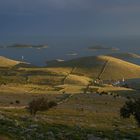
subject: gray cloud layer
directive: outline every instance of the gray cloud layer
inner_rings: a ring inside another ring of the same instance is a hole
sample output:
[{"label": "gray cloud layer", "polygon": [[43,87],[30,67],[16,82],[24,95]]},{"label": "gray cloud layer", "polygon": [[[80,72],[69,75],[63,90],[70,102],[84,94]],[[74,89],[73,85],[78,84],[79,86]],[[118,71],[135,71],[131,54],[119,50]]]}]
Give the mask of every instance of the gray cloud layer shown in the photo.
[{"label": "gray cloud layer", "polygon": [[1,13],[16,12],[26,13],[35,12],[35,13],[46,12],[50,10],[52,11],[55,10],[90,10],[92,11],[96,10],[103,11],[125,12],[131,12],[140,11],[140,1],[136,0],[97,0],[3,0],[5,1],[0,1],[0,9]]},{"label": "gray cloud layer", "polygon": [[140,28],[139,30],[140,20],[139,16],[140,14],[140,0],[0,0],[0,20],[1,18],[0,27],[0,37],[6,39],[9,35],[17,37],[18,36],[26,36],[30,35],[31,36],[35,35],[44,36],[67,36],[67,35],[71,36],[75,35],[80,36],[115,36],[136,35],[140,35]]}]

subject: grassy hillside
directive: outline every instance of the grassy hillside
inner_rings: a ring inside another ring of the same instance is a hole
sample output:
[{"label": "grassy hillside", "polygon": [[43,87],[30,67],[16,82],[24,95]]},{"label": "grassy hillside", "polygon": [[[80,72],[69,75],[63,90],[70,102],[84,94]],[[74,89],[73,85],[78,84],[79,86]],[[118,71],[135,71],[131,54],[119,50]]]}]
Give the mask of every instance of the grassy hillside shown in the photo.
[{"label": "grassy hillside", "polygon": [[88,76],[95,79],[98,77],[99,77],[104,80],[113,80],[122,79],[123,77],[126,79],[136,78],[140,77],[140,66],[124,61],[120,59],[115,58],[108,56],[100,56],[94,57],[96,56],[93,56],[89,57],[85,57],[71,60],[63,62],[60,62],[54,65],[50,65],[48,66],[54,69],[58,69],[58,68],[62,70],[63,72],[66,69],[74,68],[74,71],[73,69],[72,74],[79,75]]},{"label": "grassy hillside", "polygon": [[[50,139],[50,131],[54,139],[60,140],[64,139],[65,140],[90,140],[89,137],[90,135],[94,139],[100,140],[103,139],[113,140],[115,139],[122,140],[126,139],[135,140],[139,140],[140,129],[138,128],[134,118],[124,119],[119,117],[119,111],[122,106],[126,100],[124,97],[117,97],[115,98],[111,95],[99,95],[95,93],[89,94],[75,94],[71,96],[64,102],[46,112],[39,112],[36,118],[32,118],[25,109],[21,108],[7,108],[1,110],[2,112],[0,126],[0,133],[4,134],[8,133],[11,136],[20,140],[22,135],[22,139],[28,139],[32,140],[39,139],[39,140]],[[40,136],[41,133],[41,138]]]},{"label": "grassy hillside", "polygon": [[[100,85],[90,85],[87,94],[85,90],[90,81],[99,77],[104,80],[109,79],[134,78],[140,78],[140,67],[131,63],[126,62],[119,59],[107,56],[101,56],[95,57],[87,57],[75,59],[69,61],[56,63],[55,65],[49,65],[49,67],[22,67],[21,62],[10,60],[4,57],[0,69],[0,140],[6,135],[14,139],[28,139],[32,140],[39,139],[39,140],[50,139],[50,133],[52,138],[52,139],[63,140],[61,139],[68,140],[72,139],[75,140],[82,140],[99,139],[101,138],[110,140],[115,139],[139,139],[140,129],[138,128],[134,118],[126,119],[121,119],[119,111],[122,106],[129,96],[129,98],[140,97],[138,90],[128,88],[112,86],[107,84]],[[53,100],[59,104],[56,107],[44,112],[38,112],[37,116],[35,117],[30,116],[29,112],[25,108],[31,100],[41,97],[45,97],[49,100]]]},{"label": "grassy hillside", "polygon": [[[91,56],[89,57],[85,57],[57,63],[48,65],[48,66],[43,68],[39,67],[29,67],[27,63],[23,63],[19,61],[11,60],[7,58],[3,57],[0,57],[0,73],[1,71],[0,78],[2,82],[3,83],[25,83],[42,84],[57,85],[66,84],[87,85],[92,79],[96,79],[99,78],[103,80],[118,80],[123,78],[127,79],[140,78],[140,66],[112,57],[108,56]],[[3,67],[7,67],[11,69],[6,69]]]},{"label": "grassy hillside", "polygon": [[0,56],[0,67],[9,67],[14,66],[20,63],[19,61],[12,60],[2,56]]},{"label": "grassy hillside", "polygon": [[19,66],[17,65],[22,66],[26,66],[30,64],[23,62],[10,59],[6,58],[7,57],[0,56],[0,67],[10,67]]},{"label": "grassy hillside", "polygon": [[108,62],[104,71],[102,75],[101,76],[102,79],[122,79],[124,77],[125,79],[129,79],[133,78],[140,77],[140,66],[124,61],[116,58],[105,56],[101,56],[102,59],[107,60],[108,60]]}]

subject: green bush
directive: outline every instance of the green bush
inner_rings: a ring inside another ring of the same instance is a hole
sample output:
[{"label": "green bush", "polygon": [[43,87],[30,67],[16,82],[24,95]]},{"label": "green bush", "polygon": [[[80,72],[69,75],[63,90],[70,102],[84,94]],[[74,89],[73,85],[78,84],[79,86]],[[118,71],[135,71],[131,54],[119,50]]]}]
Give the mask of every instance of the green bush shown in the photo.
[{"label": "green bush", "polygon": [[131,115],[134,116],[134,117],[137,122],[139,127],[140,127],[140,99],[134,99],[132,100],[126,101],[125,105],[120,109],[120,116],[122,116],[124,118],[129,118]]},{"label": "green bush", "polygon": [[46,111],[55,106],[57,106],[57,103],[53,101],[48,101],[48,99],[41,97],[43,98],[39,98],[35,100],[36,99],[33,100],[29,103],[27,108],[31,115],[35,116],[38,111]]}]

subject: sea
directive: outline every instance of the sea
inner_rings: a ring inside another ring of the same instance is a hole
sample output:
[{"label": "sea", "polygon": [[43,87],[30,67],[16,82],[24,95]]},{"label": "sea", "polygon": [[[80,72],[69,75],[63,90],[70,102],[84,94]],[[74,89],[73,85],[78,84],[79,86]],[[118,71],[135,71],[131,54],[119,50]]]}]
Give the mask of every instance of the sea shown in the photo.
[{"label": "sea", "polygon": [[[30,48],[4,47],[1,44],[0,51],[0,56],[4,56],[14,60],[25,61],[37,66],[45,66],[47,65],[47,61],[55,60],[56,59],[63,60],[67,60],[74,59],[80,57],[90,56],[105,55],[113,53],[127,53],[127,52],[131,53],[135,53],[139,55],[140,55],[140,38],[136,38],[130,39],[132,38],[118,39],[99,39],[87,38],[85,39],[75,38],[73,39],[47,40],[48,48]],[[118,48],[118,50],[105,49],[93,50],[92,50],[88,48],[96,45],[101,45],[105,47],[116,48]],[[127,59],[125,60],[139,65],[140,65],[140,59],[136,59],[132,58],[134,59]]]}]

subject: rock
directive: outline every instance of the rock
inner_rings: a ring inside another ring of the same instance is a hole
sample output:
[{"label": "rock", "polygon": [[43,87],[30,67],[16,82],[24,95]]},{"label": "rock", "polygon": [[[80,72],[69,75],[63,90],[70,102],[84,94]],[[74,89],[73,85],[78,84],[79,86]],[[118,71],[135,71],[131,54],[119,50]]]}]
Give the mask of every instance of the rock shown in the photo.
[{"label": "rock", "polygon": [[65,138],[63,134],[64,133],[58,133],[57,136],[59,139],[64,140]]},{"label": "rock", "polygon": [[46,137],[47,135],[47,140],[56,140],[53,132],[52,131],[48,131],[50,132],[47,132]]},{"label": "rock", "polygon": [[1,114],[0,115],[0,120],[4,120],[5,118],[5,116]]},{"label": "rock", "polygon": [[15,120],[15,125],[18,127],[20,125],[18,120]]},{"label": "rock", "polygon": [[29,119],[29,117],[27,116],[22,116],[19,118],[23,121],[28,121]]},{"label": "rock", "polygon": [[94,136],[93,134],[88,134],[87,136],[87,140],[104,140],[102,138]]},{"label": "rock", "polygon": [[30,125],[29,128],[34,129],[34,128],[38,128],[38,125],[36,124],[32,124],[34,125]]},{"label": "rock", "polygon": [[34,130],[32,129],[25,129],[24,132],[24,134],[29,133],[30,133]]},{"label": "rock", "polygon": [[38,138],[40,139],[44,139],[44,134],[38,134]]}]

